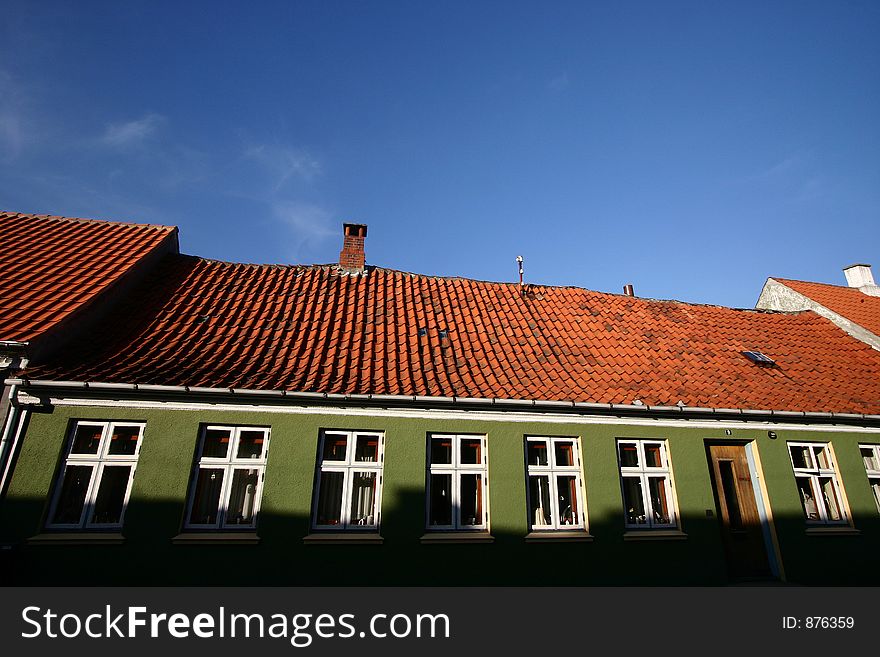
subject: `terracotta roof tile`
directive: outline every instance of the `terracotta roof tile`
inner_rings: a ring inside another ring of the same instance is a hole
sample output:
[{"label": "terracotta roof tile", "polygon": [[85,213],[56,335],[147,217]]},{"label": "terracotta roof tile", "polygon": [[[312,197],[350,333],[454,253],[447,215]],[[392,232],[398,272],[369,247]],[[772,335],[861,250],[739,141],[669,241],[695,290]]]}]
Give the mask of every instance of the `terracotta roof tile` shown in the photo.
[{"label": "terracotta roof tile", "polygon": [[[767,409],[880,413],[880,354],[812,312],[784,313],[743,310],[619,296],[570,287],[530,286],[523,297],[518,285],[417,275],[374,267],[362,275],[350,275],[333,266],[280,266],[232,264],[172,254],[151,274],[114,322],[55,361],[36,364],[25,374],[34,379],[74,380],[341,393],[513,398],[631,404],[637,399],[648,405]],[[755,348],[773,358],[777,367],[759,367],[740,353]]]},{"label": "terracotta roof tile", "polygon": [[175,227],[138,224],[130,224],[53,216],[0,212],[0,305],[0,340],[23,342],[32,341],[57,325],[62,320],[87,305],[177,231]]},{"label": "terracotta roof tile", "polygon": [[820,283],[774,278],[777,281],[870,331],[876,335],[880,336],[880,297],[874,297],[863,293],[857,288],[846,287]]}]

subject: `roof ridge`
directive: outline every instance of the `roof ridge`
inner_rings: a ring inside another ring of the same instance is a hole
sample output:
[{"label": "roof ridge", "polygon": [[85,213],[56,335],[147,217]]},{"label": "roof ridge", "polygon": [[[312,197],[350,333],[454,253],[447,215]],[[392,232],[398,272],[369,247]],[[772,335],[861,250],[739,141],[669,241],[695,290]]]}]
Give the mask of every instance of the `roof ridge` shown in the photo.
[{"label": "roof ridge", "polygon": [[58,215],[28,213],[0,210],[0,218],[17,218],[36,219],[60,221],[70,222],[93,223],[154,228],[158,228],[170,231],[177,230],[177,226],[169,225],[127,221],[122,221],[90,218],[78,217],[69,217]]},{"label": "roof ridge", "polygon": [[198,260],[204,262],[225,265],[248,267],[259,267],[290,269],[321,269],[336,268],[343,272],[348,270],[341,268],[335,263],[320,263],[308,264],[286,263],[260,263],[232,261],[192,254],[180,253],[176,255]]},{"label": "roof ridge", "polygon": [[849,290],[850,289],[858,289],[856,288],[852,288],[846,285],[840,285],[815,281],[810,281],[798,279],[784,278],[777,277],[771,276],[772,279],[779,282],[786,282],[803,283],[813,285],[819,285],[836,288]]},{"label": "roof ridge", "polygon": [[[538,288],[556,290],[575,290],[589,292],[596,294],[631,299],[638,301],[646,301],[662,303],[673,303],[690,306],[705,307],[710,307],[751,312],[764,312],[753,308],[737,308],[718,304],[690,302],[677,299],[665,299],[649,297],[630,296],[622,293],[609,292],[597,290],[577,285],[530,283],[524,283],[525,288]],[[377,266],[372,268],[397,273],[425,278],[454,281],[458,280],[495,285],[518,287],[520,283],[513,281],[492,281],[455,275],[449,276],[430,274],[423,274]],[[786,314],[796,314],[804,311],[795,311]]]},{"label": "roof ridge", "polygon": [[[575,285],[560,285],[533,283],[526,283],[525,287],[532,289],[539,288],[545,290],[572,290],[592,293],[593,294],[618,298],[631,299],[637,302],[668,303],[684,306],[703,308],[715,308],[737,312],[788,315],[798,315],[811,311],[805,310],[795,311],[749,308],[738,308],[719,304],[690,302],[677,299],[664,299],[648,297],[631,297],[625,294],[601,291]],[[310,264],[298,263],[256,263],[238,262],[182,253],[177,255],[195,259],[201,262],[250,268],[266,268],[308,270],[336,270],[342,275],[350,275],[349,271],[335,263],[316,263]],[[374,265],[366,265],[366,272],[376,271],[431,280],[456,281],[516,288],[520,286],[518,282],[494,281],[458,276],[448,276],[413,272]]]}]

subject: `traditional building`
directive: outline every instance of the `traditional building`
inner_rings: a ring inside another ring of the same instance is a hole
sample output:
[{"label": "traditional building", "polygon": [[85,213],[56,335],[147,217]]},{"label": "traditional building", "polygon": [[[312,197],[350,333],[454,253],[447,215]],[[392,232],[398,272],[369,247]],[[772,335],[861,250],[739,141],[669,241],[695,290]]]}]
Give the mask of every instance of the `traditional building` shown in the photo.
[{"label": "traditional building", "polygon": [[149,584],[718,584],[748,578],[772,578],[801,583],[877,584],[875,556],[880,545],[880,354],[814,312],[768,312],[638,298],[567,287],[510,284],[413,274],[365,264],[366,225],[346,224],[340,263],[306,266],[269,266],[219,262],[168,251],[126,294],[107,305],[107,319],[8,379],[17,413],[11,476],[0,513],[0,540],[5,546],[2,571],[12,582]]}]

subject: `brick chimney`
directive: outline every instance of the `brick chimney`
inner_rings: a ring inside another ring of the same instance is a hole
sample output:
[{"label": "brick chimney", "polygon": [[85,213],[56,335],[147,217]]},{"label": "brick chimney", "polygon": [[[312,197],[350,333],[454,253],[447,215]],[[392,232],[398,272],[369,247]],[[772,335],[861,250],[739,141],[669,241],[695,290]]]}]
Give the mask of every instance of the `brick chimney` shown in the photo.
[{"label": "brick chimney", "polygon": [[363,272],[365,267],[365,256],[364,245],[367,232],[367,225],[363,224],[344,223],[344,238],[343,247],[340,253],[339,262],[339,266],[346,270]]}]

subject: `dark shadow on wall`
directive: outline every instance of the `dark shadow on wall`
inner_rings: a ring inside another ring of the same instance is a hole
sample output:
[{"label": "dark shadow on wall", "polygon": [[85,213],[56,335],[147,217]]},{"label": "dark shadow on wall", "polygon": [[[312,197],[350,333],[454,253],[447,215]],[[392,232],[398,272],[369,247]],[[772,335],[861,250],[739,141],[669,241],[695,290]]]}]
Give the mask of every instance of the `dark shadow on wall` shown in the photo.
[{"label": "dark shadow on wall", "polygon": [[[526,543],[524,533],[492,529],[493,543],[454,545],[423,544],[420,539],[424,534],[424,491],[398,493],[398,504],[383,510],[382,545],[305,544],[303,540],[310,532],[309,517],[261,512],[257,531],[260,543],[235,545],[182,545],[171,542],[181,532],[183,503],[132,501],[127,510],[122,545],[33,545],[26,539],[41,533],[47,502],[42,499],[6,499],[0,512],[0,545],[10,546],[0,552],[0,583],[7,585],[233,585],[292,586],[321,585],[419,586],[726,585],[730,582],[716,518],[685,516],[680,523],[688,538],[668,541],[625,541],[622,517],[590,518],[591,542],[563,543]],[[880,516],[856,516],[857,536],[806,536],[803,517],[775,518],[788,583],[816,585],[880,585],[876,556],[880,551]]]}]

